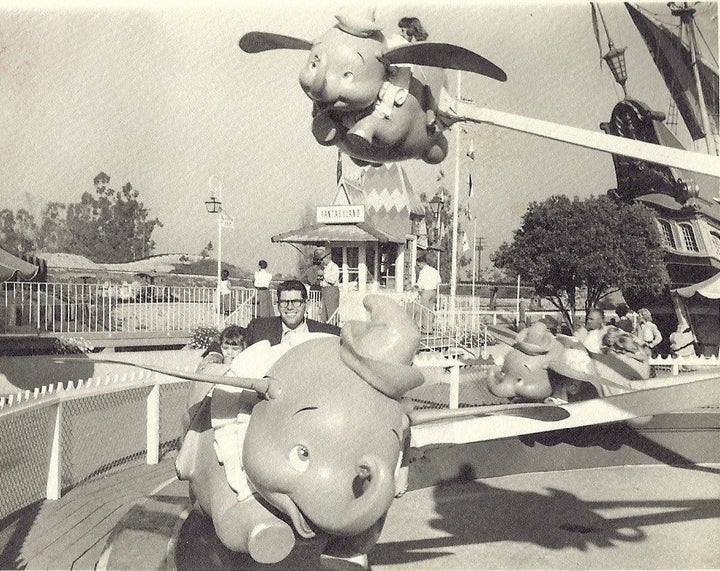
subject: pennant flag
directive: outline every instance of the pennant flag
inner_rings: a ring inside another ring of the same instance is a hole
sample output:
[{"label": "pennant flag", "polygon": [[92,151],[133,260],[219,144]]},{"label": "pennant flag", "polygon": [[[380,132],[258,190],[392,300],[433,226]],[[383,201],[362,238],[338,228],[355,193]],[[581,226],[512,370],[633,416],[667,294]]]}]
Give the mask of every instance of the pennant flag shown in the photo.
[{"label": "pennant flag", "polygon": [[[598,23],[598,13],[597,15],[595,4],[591,2],[591,12],[592,24],[595,38],[599,49],[600,57],[600,65],[602,68],[602,48],[600,40],[599,28]],[[597,10],[599,11],[599,6]]]},{"label": "pennant flag", "polygon": [[463,239],[462,246],[463,252],[467,252],[471,249],[470,248],[469,242],[467,237],[467,233],[463,232]]},{"label": "pennant flag", "polygon": [[338,148],[337,155],[336,180],[336,185],[339,185],[342,178],[343,173],[342,162],[342,154],[340,150]]},{"label": "pennant flag", "polygon": [[467,154],[466,152],[466,156],[470,158],[470,160],[474,160],[475,156],[474,149],[474,142],[471,138],[470,143],[470,144]]},{"label": "pennant flag", "polygon": [[470,172],[468,174],[468,198],[471,198],[473,193],[473,191],[472,176]]},{"label": "pennant flag", "polygon": [[234,219],[222,209],[220,213],[221,219],[221,225],[223,228],[234,229]]}]

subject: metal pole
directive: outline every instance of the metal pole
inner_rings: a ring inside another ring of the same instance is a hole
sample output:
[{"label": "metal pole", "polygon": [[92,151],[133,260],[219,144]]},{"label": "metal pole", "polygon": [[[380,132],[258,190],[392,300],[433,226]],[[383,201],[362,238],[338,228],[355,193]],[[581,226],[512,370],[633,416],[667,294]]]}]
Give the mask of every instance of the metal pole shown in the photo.
[{"label": "metal pole", "polygon": [[[455,176],[453,206],[453,220],[452,243],[451,273],[450,290],[451,313],[454,313],[455,307],[455,301],[457,286],[457,249],[459,197],[460,173],[460,141],[461,130],[460,125],[456,125],[456,145],[455,168]],[[457,71],[457,99],[460,100],[461,96],[461,82],[462,74],[460,70]]]},{"label": "metal pole", "polygon": [[720,160],[715,156],[648,143],[563,125],[490,109],[478,107],[458,101],[454,103],[455,107],[453,116],[459,120],[492,125],[564,142],[574,145],[662,164],[720,178]]},{"label": "metal pole", "polygon": [[472,272],[472,286],[473,308],[475,301],[474,297],[475,295],[476,271],[477,268],[476,265],[477,239],[477,221],[475,218],[473,221],[473,254],[472,265],[473,263]]},{"label": "metal pole", "polygon": [[[223,212],[221,204],[218,214],[218,245],[217,276],[217,318],[219,327],[222,323],[221,306],[221,292],[220,288],[222,280],[221,275],[222,241],[222,220]],[[222,204],[222,199],[220,196],[220,201]]]},{"label": "metal pole", "polygon": [[516,301],[516,324],[519,331],[520,325],[520,275],[518,274],[517,278]]},{"label": "metal pole", "polygon": [[[698,102],[700,109],[703,126],[705,133],[705,139],[706,149],[708,154],[713,154],[713,150],[711,144],[712,133],[701,83],[699,72],[699,67],[697,53],[694,19],[691,12],[687,19],[688,33],[688,37],[690,46],[691,58],[691,66],[693,71],[698,97]],[[687,8],[687,3],[684,4]],[[714,153],[717,154],[717,149]]]}]

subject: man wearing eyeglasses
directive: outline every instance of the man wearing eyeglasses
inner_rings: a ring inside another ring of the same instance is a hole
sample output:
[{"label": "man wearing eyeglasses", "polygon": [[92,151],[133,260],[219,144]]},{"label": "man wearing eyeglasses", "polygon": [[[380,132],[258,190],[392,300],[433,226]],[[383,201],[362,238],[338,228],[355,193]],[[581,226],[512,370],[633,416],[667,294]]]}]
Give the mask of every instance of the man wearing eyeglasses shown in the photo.
[{"label": "man wearing eyeglasses", "polygon": [[268,340],[272,346],[282,343],[292,343],[293,337],[305,333],[314,333],[319,332],[340,335],[340,327],[306,318],[307,290],[302,282],[295,280],[288,280],[280,284],[277,289],[279,317],[256,318],[248,323],[246,337],[248,346],[262,340]]}]

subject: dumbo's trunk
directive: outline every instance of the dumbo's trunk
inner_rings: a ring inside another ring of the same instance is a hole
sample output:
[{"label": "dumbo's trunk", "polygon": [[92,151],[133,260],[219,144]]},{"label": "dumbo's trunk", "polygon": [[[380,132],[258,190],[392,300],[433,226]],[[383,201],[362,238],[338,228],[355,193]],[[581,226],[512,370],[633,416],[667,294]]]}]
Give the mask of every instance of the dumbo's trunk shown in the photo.
[{"label": "dumbo's trunk", "polygon": [[506,381],[496,374],[497,375],[490,375],[487,380],[487,385],[490,392],[497,397],[506,398],[512,398],[516,396],[515,388],[511,382]]},{"label": "dumbo's trunk", "polygon": [[366,480],[367,486],[359,497],[346,506],[337,506],[338,512],[332,515],[332,522],[326,526],[316,522],[327,531],[334,534],[349,536],[361,533],[368,529],[387,513],[393,500],[395,492],[395,485],[393,476],[388,467],[379,457],[373,454],[368,454],[361,458],[357,466],[358,479]]}]

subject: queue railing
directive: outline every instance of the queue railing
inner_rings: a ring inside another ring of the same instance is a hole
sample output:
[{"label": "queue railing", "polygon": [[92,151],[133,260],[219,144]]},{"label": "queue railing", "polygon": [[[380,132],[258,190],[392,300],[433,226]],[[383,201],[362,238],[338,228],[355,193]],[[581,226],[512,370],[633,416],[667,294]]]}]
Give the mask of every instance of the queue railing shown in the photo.
[{"label": "queue railing", "polygon": [[215,287],[161,286],[151,285],[136,287],[126,284],[97,284],[8,282],[3,284],[0,323],[0,332],[29,331],[76,334],[121,331],[127,333],[185,331],[204,325],[216,325],[220,322],[244,325],[256,315],[255,288],[233,288],[231,296],[231,313],[227,316],[219,316]]}]

